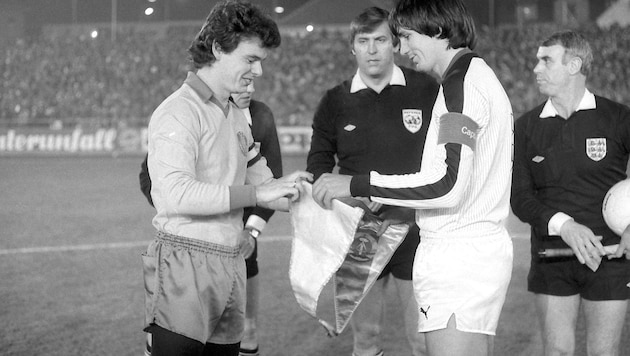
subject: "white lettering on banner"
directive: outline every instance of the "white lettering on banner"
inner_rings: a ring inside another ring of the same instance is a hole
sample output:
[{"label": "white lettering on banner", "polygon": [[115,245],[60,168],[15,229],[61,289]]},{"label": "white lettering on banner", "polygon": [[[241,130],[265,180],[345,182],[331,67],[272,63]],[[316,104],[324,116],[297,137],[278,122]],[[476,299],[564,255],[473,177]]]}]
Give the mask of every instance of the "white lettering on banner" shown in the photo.
[{"label": "white lettering on banner", "polygon": [[27,130],[23,132],[19,132],[14,129],[10,129],[4,134],[0,134],[0,152],[113,152],[115,148],[116,129],[97,129],[91,132],[85,132],[80,129],[75,129],[71,131],[53,132],[48,131],[44,132],[34,132]]},{"label": "white lettering on banner", "polygon": [[[147,152],[148,136],[148,128],[105,128],[85,129],[81,128],[54,130],[30,127],[18,127],[20,128],[0,129],[0,154],[57,153],[63,153],[67,154],[78,153],[97,154],[101,153],[123,154],[127,153],[132,154]],[[282,153],[293,154],[307,154],[310,148],[312,132],[311,127],[278,127],[277,131]]]},{"label": "white lettering on banner", "polygon": [[300,154],[306,154],[310,149],[312,130],[310,127],[278,127],[277,129],[280,146],[283,153]]}]

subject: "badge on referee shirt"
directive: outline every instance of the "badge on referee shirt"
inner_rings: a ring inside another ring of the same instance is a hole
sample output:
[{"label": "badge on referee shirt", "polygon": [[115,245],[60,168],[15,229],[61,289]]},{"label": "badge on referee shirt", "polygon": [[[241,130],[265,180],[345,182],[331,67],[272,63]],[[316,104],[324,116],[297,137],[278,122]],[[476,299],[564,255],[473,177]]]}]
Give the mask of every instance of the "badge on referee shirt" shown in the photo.
[{"label": "badge on referee shirt", "polygon": [[589,158],[596,162],[602,160],[606,155],[607,151],[606,138],[586,138],[586,153]]},{"label": "badge on referee shirt", "polygon": [[422,126],[422,110],[414,109],[402,109],[402,116],[403,122],[405,127],[409,132],[414,133],[418,132]]}]

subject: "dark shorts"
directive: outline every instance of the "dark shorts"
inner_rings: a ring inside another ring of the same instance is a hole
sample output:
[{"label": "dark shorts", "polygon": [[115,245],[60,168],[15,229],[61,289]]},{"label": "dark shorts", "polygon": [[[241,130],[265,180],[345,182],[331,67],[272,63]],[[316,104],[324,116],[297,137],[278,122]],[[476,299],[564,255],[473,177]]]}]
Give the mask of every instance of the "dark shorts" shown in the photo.
[{"label": "dark shorts", "polygon": [[155,356],[185,355],[208,356],[220,355],[225,356],[239,356],[240,343],[226,344],[216,344],[208,343],[204,344],[195,340],[173,332],[154,324],[149,327],[148,331],[152,334],[152,346],[150,355]]},{"label": "dark shorts", "polygon": [[594,301],[617,300],[625,300],[630,299],[630,289],[627,285],[630,281],[630,261],[624,258],[609,260],[604,258],[596,272],[591,271],[587,266],[580,264],[575,257],[552,260],[546,260],[532,259],[531,265],[528,277],[528,290],[534,293],[558,296],[570,296],[579,294],[583,299]]},{"label": "dark shorts", "polygon": [[396,278],[404,280],[412,280],[412,273],[414,260],[417,248],[420,241],[419,230],[417,225],[413,224],[408,233],[403,241],[394,253],[389,263],[384,268],[381,274],[378,278],[379,279],[383,278],[391,273]]},{"label": "dark shorts", "polygon": [[255,239],[255,243],[254,250],[251,256],[246,259],[245,258],[246,268],[246,275],[247,279],[254,277],[259,274],[259,270],[257,260],[257,251],[258,241],[259,240]]}]

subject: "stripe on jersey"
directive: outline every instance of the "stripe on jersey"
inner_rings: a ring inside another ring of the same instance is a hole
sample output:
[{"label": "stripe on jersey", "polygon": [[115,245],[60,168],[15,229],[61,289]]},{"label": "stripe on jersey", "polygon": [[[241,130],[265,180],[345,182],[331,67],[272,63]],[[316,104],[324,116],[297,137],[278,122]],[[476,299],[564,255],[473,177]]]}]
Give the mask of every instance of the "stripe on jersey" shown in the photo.
[{"label": "stripe on jersey", "polygon": [[464,101],[464,81],[471,62],[473,58],[478,57],[474,52],[463,54],[448,71],[442,83],[443,94],[447,110],[452,113],[454,112],[463,113]]},{"label": "stripe on jersey", "polygon": [[425,185],[413,187],[392,188],[388,188],[376,186],[371,186],[371,196],[376,197],[400,200],[425,200],[438,198],[446,195],[451,191],[457,180],[462,148],[462,144],[452,143],[445,144],[446,156],[445,162],[446,166],[446,172],[438,181]]},{"label": "stripe on jersey", "polygon": [[255,143],[251,143],[253,144],[249,146],[248,153],[248,160],[247,167],[250,167],[260,160],[262,157],[259,151],[255,147]]},{"label": "stripe on jersey", "polygon": [[469,146],[474,152],[475,148],[478,128],[478,124],[473,121],[470,117],[459,113],[446,113],[440,117],[439,122],[438,144],[457,143]]},{"label": "stripe on jersey", "polygon": [[[458,140],[450,139],[446,133],[442,137],[442,127],[437,139],[444,139],[440,143],[444,144],[446,155],[443,172],[435,172],[442,175],[438,176],[432,181],[419,181],[414,185],[413,179],[408,179],[402,176],[397,188],[387,188],[377,185],[371,181],[371,196],[382,200],[383,203],[391,203],[395,200],[402,201],[408,201],[413,205],[412,201],[430,200],[444,197],[448,200],[455,197],[447,197],[455,185],[460,174],[466,175],[470,173],[462,170],[467,164],[460,167],[461,159],[464,149],[463,144],[469,145],[465,143],[463,139]],[[442,83],[442,88],[445,104],[449,114],[459,113],[462,117],[464,106],[464,81],[472,59],[479,56],[472,52],[464,54],[454,62],[452,67],[448,68]],[[476,123],[474,133],[479,129]],[[464,125],[459,126],[460,133]],[[468,123],[466,127],[473,127]],[[406,186],[399,185],[401,183],[406,184]],[[470,122],[475,122],[469,118]],[[448,128],[451,124],[446,124]]]}]

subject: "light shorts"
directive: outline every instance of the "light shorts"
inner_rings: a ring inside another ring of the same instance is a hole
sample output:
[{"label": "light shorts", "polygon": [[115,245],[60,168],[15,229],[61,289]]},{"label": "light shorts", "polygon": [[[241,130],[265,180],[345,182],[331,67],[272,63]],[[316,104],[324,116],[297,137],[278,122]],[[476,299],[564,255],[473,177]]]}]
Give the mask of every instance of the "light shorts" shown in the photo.
[{"label": "light shorts", "polygon": [[145,291],[145,332],[153,324],[203,343],[232,344],[240,342],[244,329],[245,307],[246,296],[245,289],[245,262],[237,247],[229,247],[198,240],[158,232],[157,239],[148,246],[147,251],[143,256]]},{"label": "light shorts", "polygon": [[504,234],[487,237],[455,238],[435,238],[422,236],[414,263],[414,289],[419,309],[419,332],[428,332],[446,328],[450,318],[454,313],[457,331],[495,335],[500,313],[505,300],[508,286],[511,278],[513,257],[513,248],[511,239],[506,231]]}]

